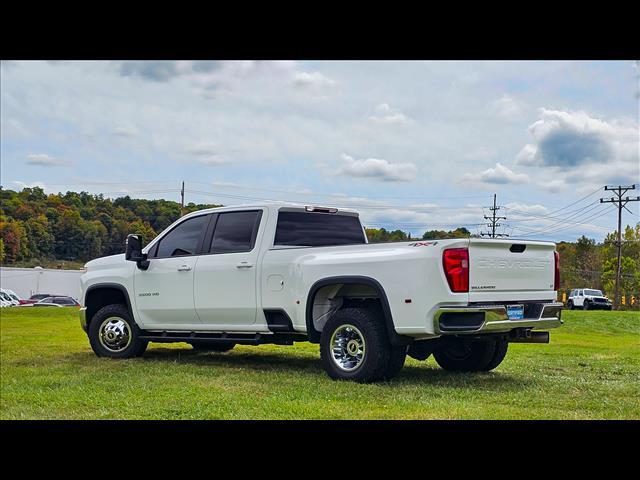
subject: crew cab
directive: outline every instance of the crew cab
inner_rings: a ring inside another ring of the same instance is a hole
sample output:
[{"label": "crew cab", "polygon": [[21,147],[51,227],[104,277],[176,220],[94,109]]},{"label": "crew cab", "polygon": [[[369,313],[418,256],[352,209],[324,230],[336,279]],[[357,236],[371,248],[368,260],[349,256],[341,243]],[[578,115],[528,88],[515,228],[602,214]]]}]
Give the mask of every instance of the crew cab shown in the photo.
[{"label": "crew cab", "polygon": [[502,363],[510,342],[549,343],[549,329],[560,326],[562,303],[555,302],[559,278],[559,259],[552,242],[473,238],[369,244],[357,212],[347,209],[273,203],[201,210],[181,217],[144,247],[140,235],[128,235],[126,253],[91,260],[81,278],[80,322],[97,356],[128,358],[142,355],[150,342],[188,342],[195,350],[225,352],[240,344],[258,345],[266,343],[290,345],[301,340],[319,344],[322,365],[331,378],[368,382],[394,378],[403,366],[407,354],[422,361],[433,355],[438,364],[447,370],[488,371]]},{"label": "crew cab", "polygon": [[605,296],[601,290],[584,288],[582,289],[572,289],[567,300],[567,308],[571,309],[582,308],[583,310],[596,309],[612,310],[612,303],[610,299]]}]

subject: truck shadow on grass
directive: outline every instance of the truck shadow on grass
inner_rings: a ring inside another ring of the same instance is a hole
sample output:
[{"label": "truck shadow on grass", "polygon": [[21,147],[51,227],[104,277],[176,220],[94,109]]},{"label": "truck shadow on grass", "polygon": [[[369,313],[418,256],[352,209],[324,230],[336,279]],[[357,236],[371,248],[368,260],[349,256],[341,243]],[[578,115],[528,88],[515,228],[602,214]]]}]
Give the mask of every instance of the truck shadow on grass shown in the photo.
[{"label": "truck shadow on grass", "polygon": [[[278,372],[286,372],[306,377],[313,376],[321,376],[330,381],[324,372],[319,358],[314,356],[290,355],[271,352],[250,353],[246,352],[216,353],[202,353],[187,349],[183,350],[173,349],[155,348],[147,351],[140,360],[155,362],[166,362],[195,365],[205,367],[217,367],[235,369],[249,369],[253,371]],[[494,389],[502,391],[521,390],[531,384],[523,378],[499,372],[450,372],[431,365],[424,364],[419,366],[406,364],[395,379],[377,383],[388,385],[411,385],[426,384],[452,388],[463,388],[476,387],[484,389]]]}]

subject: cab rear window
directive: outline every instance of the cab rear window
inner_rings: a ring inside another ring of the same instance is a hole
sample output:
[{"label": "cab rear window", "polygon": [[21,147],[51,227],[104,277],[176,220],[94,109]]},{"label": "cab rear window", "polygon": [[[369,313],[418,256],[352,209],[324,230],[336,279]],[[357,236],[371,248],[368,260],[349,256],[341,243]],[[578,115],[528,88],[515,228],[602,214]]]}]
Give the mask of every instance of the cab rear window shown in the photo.
[{"label": "cab rear window", "polygon": [[358,217],[354,216],[306,212],[279,212],[274,242],[275,246],[331,246],[361,244],[366,243],[364,233]]}]

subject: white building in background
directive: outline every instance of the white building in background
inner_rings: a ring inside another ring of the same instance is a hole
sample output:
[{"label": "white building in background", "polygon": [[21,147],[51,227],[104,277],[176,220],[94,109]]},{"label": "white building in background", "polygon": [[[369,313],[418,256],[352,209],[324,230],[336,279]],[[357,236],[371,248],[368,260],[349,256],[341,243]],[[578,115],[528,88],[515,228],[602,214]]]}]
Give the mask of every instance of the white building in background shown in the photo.
[{"label": "white building in background", "polygon": [[41,267],[27,268],[22,268],[0,267],[0,283],[1,287],[14,291],[20,298],[27,299],[33,294],[42,293],[69,296],[78,300],[80,293],[80,276],[85,272],[82,270],[71,270],[45,269]]}]

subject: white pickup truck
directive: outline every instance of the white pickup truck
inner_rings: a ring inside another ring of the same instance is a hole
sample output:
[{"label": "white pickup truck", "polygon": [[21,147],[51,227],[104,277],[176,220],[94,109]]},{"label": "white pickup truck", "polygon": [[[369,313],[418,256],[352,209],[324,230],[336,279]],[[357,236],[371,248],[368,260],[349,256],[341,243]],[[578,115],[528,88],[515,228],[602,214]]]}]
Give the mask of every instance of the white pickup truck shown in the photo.
[{"label": "white pickup truck", "polygon": [[176,221],[143,248],[140,235],[128,235],[126,253],[89,261],[81,278],[81,324],[96,355],[123,359],[142,355],[149,342],[186,342],[198,350],[224,352],[239,344],[292,344],[297,341],[319,342],[322,365],[331,378],[368,382],[392,378],[401,370],[407,354],[422,361],[432,355],[443,369],[463,371],[489,371],[502,362],[510,342],[549,343],[548,329],[560,326],[562,304],[555,301],[559,278],[558,255],[552,242],[465,238],[446,240],[369,244],[357,211],[290,204],[270,204],[217,208],[193,212]]}]

